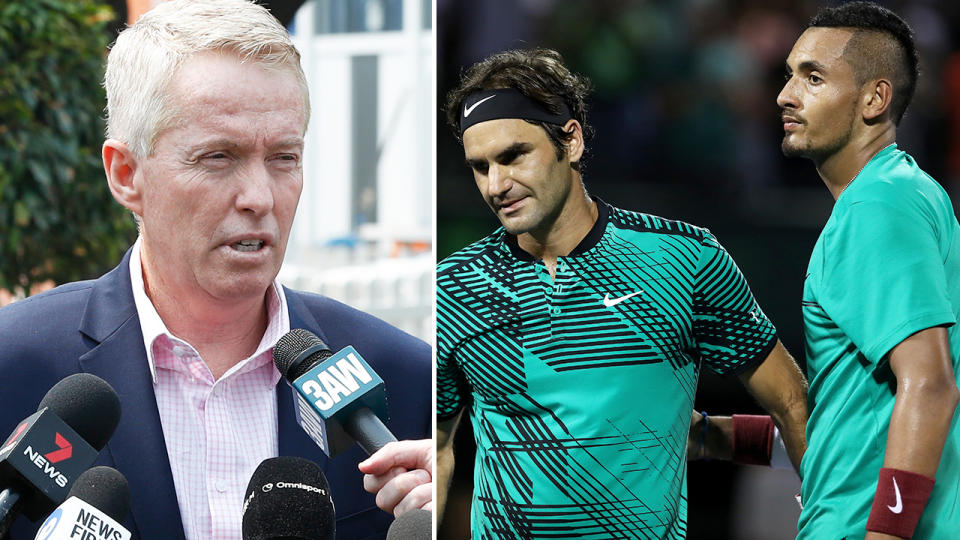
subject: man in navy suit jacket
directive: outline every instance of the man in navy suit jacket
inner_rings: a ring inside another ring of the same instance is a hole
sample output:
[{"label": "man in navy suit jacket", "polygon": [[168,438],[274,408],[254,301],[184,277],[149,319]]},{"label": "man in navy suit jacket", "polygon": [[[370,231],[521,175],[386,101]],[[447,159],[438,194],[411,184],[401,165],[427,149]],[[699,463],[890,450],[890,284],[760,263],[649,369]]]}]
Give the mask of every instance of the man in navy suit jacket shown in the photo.
[{"label": "man in navy suit jacket", "polygon": [[[247,484],[249,472],[236,471],[233,478],[212,477],[202,459],[168,455],[167,447],[227,451],[227,464],[263,458],[264,446],[246,445],[245,433],[229,432],[211,443],[203,415],[175,398],[186,393],[179,363],[158,365],[156,358],[188,352],[195,378],[210,389],[209,395],[228,394],[243,373],[274,368],[263,361],[285,328],[306,328],[335,350],[352,344],[385,381],[391,416],[388,427],[401,439],[429,439],[431,419],[430,349],[426,344],[370,316],[323,297],[282,288],[276,281],[302,186],[303,139],[309,115],[309,102],[298,54],[285,30],[261,7],[244,0],[174,1],[157,6],[119,36],[107,63],[108,138],[103,147],[104,167],[112,195],[137,218],[141,237],[116,268],[97,280],[67,284],[0,310],[0,428],[13,426],[34,411],[43,394],[61,378],[80,371],[95,374],[114,386],[121,400],[122,414],[117,430],[100,454],[98,463],[113,466],[127,477],[131,491],[131,512],[125,525],[140,539],[240,538],[232,504],[221,510],[215,491],[233,493]],[[296,423],[291,389],[283,381],[258,388],[269,410],[250,424],[277,426],[255,436],[275,440],[278,455],[307,457],[323,466],[336,507],[338,539],[383,538],[394,514],[414,508],[432,508],[432,445],[426,440],[416,443],[414,457],[390,444],[359,470],[364,455],[357,446],[329,461]],[[38,526],[20,518],[10,532],[14,540],[32,538]]]},{"label": "man in navy suit jacket", "polygon": [[[184,535],[138,319],[132,296],[127,256],[117,268],[97,280],[68,284],[0,309],[0,381],[4,403],[0,410],[0,428],[12,430],[21,420],[34,412],[43,394],[59,380],[73,373],[88,372],[103,378],[119,393],[123,411],[117,430],[101,453],[98,463],[118,468],[127,478],[131,492],[131,515],[125,526],[145,539],[183,539]],[[316,295],[287,290],[291,328],[305,328],[320,336],[334,351],[352,344],[385,381],[390,401],[391,420],[387,425],[400,440],[426,438],[430,431],[429,346],[385,323],[333,300]],[[292,392],[283,380],[277,386],[279,455],[305,457],[323,465],[336,504],[338,537],[346,539],[382,538],[393,518],[375,506],[373,496],[363,491],[363,479],[355,464],[365,457],[358,445],[330,461],[295,422]],[[32,538],[39,525],[20,518],[12,531],[11,539]]]}]

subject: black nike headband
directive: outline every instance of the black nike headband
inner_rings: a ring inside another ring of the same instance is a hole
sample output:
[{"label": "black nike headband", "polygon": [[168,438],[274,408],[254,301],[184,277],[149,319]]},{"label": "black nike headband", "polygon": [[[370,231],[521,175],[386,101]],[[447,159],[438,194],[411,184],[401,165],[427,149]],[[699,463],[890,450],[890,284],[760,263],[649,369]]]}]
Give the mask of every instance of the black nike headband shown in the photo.
[{"label": "black nike headband", "polygon": [[468,95],[462,102],[460,117],[460,136],[470,127],[481,122],[498,119],[520,119],[545,122],[561,126],[565,125],[572,117],[569,109],[565,103],[561,103],[561,109],[559,113],[555,114],[549,111],[544,105],[513,88],[504,89],[479,90]]}]

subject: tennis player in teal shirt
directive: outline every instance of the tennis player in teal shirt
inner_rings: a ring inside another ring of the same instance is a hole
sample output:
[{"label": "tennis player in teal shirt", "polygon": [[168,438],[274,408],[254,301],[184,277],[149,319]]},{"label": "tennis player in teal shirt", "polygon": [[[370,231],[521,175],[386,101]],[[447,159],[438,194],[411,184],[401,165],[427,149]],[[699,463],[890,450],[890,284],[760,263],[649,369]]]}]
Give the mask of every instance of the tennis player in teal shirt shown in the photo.
[{"label": "tennis player in teal shirt", "polygon": [[911,28],[893,12],[870,3],[856,2],[821,11],[795,44],[787,60],[788,80],[778,98],[785,134],[781,145],[785,155],[812,158],[819,174],[837,202],[812,252],[804,285],[802,308],[809,379],[807,449],[802,464],[802,508],[798,538],[816,540],[913,538],[935,540],[960,539],[960,429],[958,415],[957,361],[960,356],[960,230],[949,196],[895,141],[897,126],[913,94],[919,72]]},{"label": "tennis player in teal shirt", "polygon": [[774,418],[763,440],[768,446],[774,422],[780,426],[795,464],[802,455],[806,411],[803,377],[754,298],[732,258],[705,228],[611,206],[587,194],[581,174],[586,141],[588,80],[568,70],[555,50],[535,49],[498,52],[469,68],[448,96],[446,111],[480,194],[503,227],[440,262],[437,273],[437,502],[442,510],[455,460],[452,436],[466,410],[477,446],[470,526],[474,540],[643,538],[681,540],[687,537],[686,456],[694,395],[701,368],[737,376]]}]

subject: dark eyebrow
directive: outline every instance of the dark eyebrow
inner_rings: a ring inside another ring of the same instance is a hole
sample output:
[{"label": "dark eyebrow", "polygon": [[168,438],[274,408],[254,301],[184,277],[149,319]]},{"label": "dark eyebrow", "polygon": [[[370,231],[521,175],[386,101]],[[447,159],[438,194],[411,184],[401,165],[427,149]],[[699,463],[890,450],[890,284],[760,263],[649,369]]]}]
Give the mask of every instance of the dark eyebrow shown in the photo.
[{"label": "dark eyebrow", "polygon": [[528,152],[534,148],[532,144],[525,142],[515,142],[497,154],[496,159],[498,163],[509,163],[519,155]]},{"label": "dark eyebrow", "polygon": [[476,169],[481,166],[485,163],[485,160],[481,159],[466,159],[465,161],[468,166],[473,169]]},{"label": "dark eyebrow", "polygon": [[[508,163],[512,161],[518,156],[533,150],[533,144],[526,142],[515,142],[499,152],[494,158],[497,163]],[[480,169],[487,161],[481,158],[465,158],[466,164],[473,169]]]},{"label": "dark eyebrow", "polygon": [[810,60],[799,63],[798,68],[802,71],[808,72],[813,71],[817,71],[822,73],[826,73],[826,69],[824,65],[816,61]]}]

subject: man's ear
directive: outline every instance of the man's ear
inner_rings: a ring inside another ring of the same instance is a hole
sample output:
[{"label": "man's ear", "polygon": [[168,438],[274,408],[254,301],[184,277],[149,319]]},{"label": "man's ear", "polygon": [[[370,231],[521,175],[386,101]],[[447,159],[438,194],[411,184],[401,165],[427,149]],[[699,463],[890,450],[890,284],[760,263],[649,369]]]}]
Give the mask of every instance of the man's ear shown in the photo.
[{"label": "man's ear", "polygon": [[102,157],[105,173],[109,188],[114,198],[122,205],[137,215],[142,217],[142,201],[141,184],[135,180],[138,164],[137,160],[130,148],[124,143],[115,139],[107,139],[102,146]]},{"label": "man's ear", "polygon": [[868,123],[873,123],[880,119],[884,114],[888,114],[893,96],[893,91],[892,84],[887,79],[880,79],[875,81],[867,87],[868,92],[865,92],[863,98],[863,118]]},{"label": "man's ear", "polygon": [[571,163],[578,162],[582,156],[584,151],[584,141],[582,127],[576,119],[570,119],[563,127],[564,133],[573,134],[567,140],[565,144],[568,158]]}]

